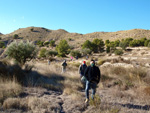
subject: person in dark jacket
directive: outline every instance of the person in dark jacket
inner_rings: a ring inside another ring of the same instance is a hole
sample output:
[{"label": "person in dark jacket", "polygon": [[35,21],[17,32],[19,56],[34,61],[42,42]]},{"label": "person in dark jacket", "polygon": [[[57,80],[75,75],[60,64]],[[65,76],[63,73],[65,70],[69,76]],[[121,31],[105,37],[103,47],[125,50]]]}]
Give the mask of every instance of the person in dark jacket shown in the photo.
[{"label": "person in dark jacket", "polygon": [[62,73],[66,72],[66,70],[67,64],[65,59],[62,64]]},{"label": "person in dark jacket", "polygon": [[83,81],[82,78],[84,75],[84,73],[87,67],[86,62],[87,61],[83,61],[81,65],[80,64],[79,69],[80,79],[84,89],[85,89],[85,87],[86,81]]},{"label": "person in dark jacket", "polygon": [[87,67],[84,74],[85,78],[87,79],[86,84],[85,92],[86,94],[86,98],[85,102],[86,104],[89,100],[89,89],[91,88],[92,89],[92,93],[91,98],[94,99],[94,96],[96,92],[96,88],[98,83],[99,83],[101,75],[100,73],[100,69],[96,66],[95,67],[95,62],[96,61],[92,60],[91,59],[90,66]]}]

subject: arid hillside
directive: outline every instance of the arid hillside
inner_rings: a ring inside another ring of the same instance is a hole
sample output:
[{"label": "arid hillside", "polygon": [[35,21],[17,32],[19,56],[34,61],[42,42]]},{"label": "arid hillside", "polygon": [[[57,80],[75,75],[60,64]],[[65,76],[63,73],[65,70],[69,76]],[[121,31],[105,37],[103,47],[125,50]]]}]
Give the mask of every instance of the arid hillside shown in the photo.
[{"label": "arid hillside", "polygon": [[122,31],[112,32],[97,32],[85,34],[74,33],[70,33],[62,29],[54,30],[52,30],[40,27],[29,27],[25,28],[21,28],[9,34],[3,35],[1,36],[3,40],[13,40],[14,35],[16,34],[21,38],[19,39],[34,41],[41,40],[45,41],[46,40],[52,40],[52,39],[56,41],[56,43],[60,41],[58,40],[65,39],[68,41],[71,41],[68,43],[74,46],[77,46],[84,42],[86,40],[93,40],[93,38],[99,38],[105,40],[110,39],[108,40],[113,40],[127,38],[132,37],[130,38],[139,39],[144,37],[149,38],[150,38],[150,32],[149,30],[139,29],[135,29]]}]

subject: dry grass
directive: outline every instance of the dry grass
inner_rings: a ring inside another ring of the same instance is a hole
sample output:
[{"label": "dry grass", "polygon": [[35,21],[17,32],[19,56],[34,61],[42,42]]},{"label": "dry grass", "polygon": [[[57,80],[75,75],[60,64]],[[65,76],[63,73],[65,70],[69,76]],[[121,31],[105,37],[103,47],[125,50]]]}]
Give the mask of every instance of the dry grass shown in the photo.
[{"label": "dry grass", "polygon": [[25,98],[9,98],[4,101],[3,106],[4,109],[19,109],[25,111],[29,110],[33,112],[34,113],[38,113],[36,112],[40,113],[53,112],[51,113],[56,112],[60,112],[61,109],[58,103],[51,102],[49,99],[38,97],[29,97]]},{"label": "dry grass", "polygon": [[22,86],[14,80],[13,81],[11,80],[6,80],[4,81],[0,80],[0,102],[2,102],[9,97],[11,97],[18,96],[22,91]]}]

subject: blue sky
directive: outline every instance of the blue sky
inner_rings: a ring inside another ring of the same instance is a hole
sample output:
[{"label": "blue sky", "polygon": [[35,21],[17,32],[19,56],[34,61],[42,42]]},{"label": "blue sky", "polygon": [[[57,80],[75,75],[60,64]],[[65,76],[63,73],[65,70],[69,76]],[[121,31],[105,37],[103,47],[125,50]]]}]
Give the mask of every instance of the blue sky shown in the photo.
[{"label": "blue sky", "polygon": [[63,29],[67,30],[69,32],[73,32],[85,34],[88,33],[104,31],[107,32],[111,32],[123,30],[128,30],[137,28],[146,29],[150,29],[150,0],[0,0],[0,32],[4,34],[7,34],[12,32],[20,28],[24,28],[32,26],[39,27],[44,27],[52,30]]}]

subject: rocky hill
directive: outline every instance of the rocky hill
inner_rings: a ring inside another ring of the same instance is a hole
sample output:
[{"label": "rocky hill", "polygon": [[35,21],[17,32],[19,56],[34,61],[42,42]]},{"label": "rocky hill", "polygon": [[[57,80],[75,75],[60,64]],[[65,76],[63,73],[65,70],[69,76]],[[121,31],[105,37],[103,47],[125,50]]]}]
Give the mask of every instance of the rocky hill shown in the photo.
[{"label": "rocky hill", "polygon": [[20,39],[33,41],[42,40],[44,41],[48,40],[52,40],[52,39],[56,41],[56,43],[60,41],[58,40],[65,39],[68,41],[70,41],[69,44],[76,46],[80,45],[86,40],[93,40],[93,38],[99,38],[105,40],[109,39],[110,40],[114,40],[118,39],[129,38],[129,37],[137,39],[145,37],[148,38],[150,38],[150,30],[138,29],[127,30],[114,32],[97,32],[85,34],[74,33],[70,33],[65,30],[61,29],[56,30],[52,30],[41,27],[29,27],[25,28],[20,28],[17,30],[9,34],[3,35],[1,36],[3,40],[13,40],[13,37],[16,33],[20,38]]}]

